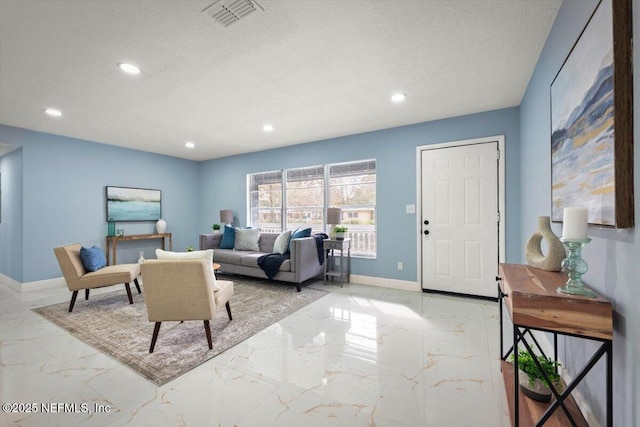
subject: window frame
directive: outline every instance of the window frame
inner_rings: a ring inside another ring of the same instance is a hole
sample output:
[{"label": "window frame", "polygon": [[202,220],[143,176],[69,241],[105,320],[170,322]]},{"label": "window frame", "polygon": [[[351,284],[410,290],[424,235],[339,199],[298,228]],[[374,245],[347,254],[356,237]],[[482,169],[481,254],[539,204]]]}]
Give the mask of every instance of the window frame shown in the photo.
[{"label": "window frame", "polygon": [[[259,221],[260,206],[252,206],[251,201],[253,192],[259,192],[257,184],[255,190],[251,188],[253,178],[261,175],[266,176],[270,174],[280,174],[280,191],[281,206],[272,208],[263,208],[269,210],[280,210],[280,221],[278,234],[290,227],[288,215],[290,211],[295,211],[301,207],[288,207],[288,178],[291,171],[308,169],[323,168],[322,181],[323,194],[322,219],[322,223],[320,227],[316,227],[312,224],[309,225],[317,232],[319,229],[328,234],[330,227],[326,222],[326,216],[327,208],[332,207],[345,207],[334,204],[330,204],[331,192],[331,168],[344,165],[373,163],[373,174],[375,178],[372,184],[374,185],[374,196],[377,192],[377,159],[363,159],[354,161],[341,162],[290,168],[252,173],[247,174],[247,226],[256,226],[260,224],[254,224],[253,209],[258,208],[257,219]],[[356,258],[377,259],[377,196],[376,196],[374,205],[365,205],[372,211],[374,240],[373,244],[374,248],[372,252],[360,252],[351,250],[352,256]],[[358,176],[355,173],[347,175]]]}]

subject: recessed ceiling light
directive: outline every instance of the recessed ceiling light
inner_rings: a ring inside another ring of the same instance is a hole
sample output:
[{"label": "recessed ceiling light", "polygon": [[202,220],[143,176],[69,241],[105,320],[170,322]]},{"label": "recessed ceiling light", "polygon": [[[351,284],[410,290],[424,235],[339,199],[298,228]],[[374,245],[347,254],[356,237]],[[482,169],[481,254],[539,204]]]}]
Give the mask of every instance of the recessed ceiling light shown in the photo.
[{"label": "recessed ceiling light", "polygon": [[124,63],[119,63],[118,66],[122,71],[129,74],[136,75],[140,73],[141,72],[140,68],[135,65],[128,63],[126,63],[122,62]]},{"label": "recessed ceiling light", "polygon": [[58,117],[62,116],[62,112],[59,110],[51,108],[48,108],[44,110],[47,115],[54,117]]},{"label": "recessed ceiling light", "polygon": [[195,144],[192,142],[186,142],[185,145],[185,147],[191,149],[195,147]]},{"label": "recessed ceiling light", "polygon": [[266,132],[271,132],[275,129],[274,128],[271,124],[266,124],[262,126],[262,130]]},{"label": "recessed ceiling light", "polygon": [[396,103],[398,103],[404,101],[406,97],[405,95],[401,93],[398,93],[391,96],[391,100]]}]

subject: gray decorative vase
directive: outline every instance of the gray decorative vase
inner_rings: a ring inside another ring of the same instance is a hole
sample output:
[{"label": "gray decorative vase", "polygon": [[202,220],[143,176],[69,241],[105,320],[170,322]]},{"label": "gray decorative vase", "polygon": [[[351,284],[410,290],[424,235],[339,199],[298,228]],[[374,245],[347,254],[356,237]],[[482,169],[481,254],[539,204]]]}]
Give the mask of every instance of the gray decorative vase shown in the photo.
[{"label": "gray decorative vase", "polygon": [[[528,264],[533,267],[548,271],[560,271],[562,262],[566,255],[564,246],[550,228],[550,216],[541,216],[538,220],[538,228],[526,243],[525,252],[525,256]],[[548,254],[544,255],[541,248],[541,243],[544,238],[548,249]]]}]

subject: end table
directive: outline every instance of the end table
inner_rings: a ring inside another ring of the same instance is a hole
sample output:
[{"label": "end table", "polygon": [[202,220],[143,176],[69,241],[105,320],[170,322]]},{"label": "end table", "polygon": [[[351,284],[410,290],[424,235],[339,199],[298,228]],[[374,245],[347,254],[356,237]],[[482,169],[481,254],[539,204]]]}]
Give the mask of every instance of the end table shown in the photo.
[{"label": "end table", "polygon": [[[323,267],[323,277],[324,283],[326,286],[328,278],[334,279],[336,277],[340,277],[340,286],[342,287],[345,282],[349,284],[350,278],[351,266],[350,243],[350,239],[348,238],[342,240],[337,240],[327,239],[323,240],[323,248],[325,257]],[[335,251],[340,250],[339,260],[339,270],[336,269],[335,260]],[[346,267],[345,264],[345,257],[346,259]]]}]

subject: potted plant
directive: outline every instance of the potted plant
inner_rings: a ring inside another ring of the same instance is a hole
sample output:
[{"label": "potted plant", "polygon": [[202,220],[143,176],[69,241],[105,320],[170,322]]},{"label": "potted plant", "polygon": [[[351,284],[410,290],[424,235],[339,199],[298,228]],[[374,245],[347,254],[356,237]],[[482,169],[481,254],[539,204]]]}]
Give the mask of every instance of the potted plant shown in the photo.
[{"label": "potted plant", "polygon": [[216,233],[220,233],[221,226],[219,225],[221,224],[214,223],[212,227],[213,228],[213,232]]},{"label": "potted plant", "polygon": [[[543,402],[549,402],[552,394],[549,385],[536,364],[533,357],[535,357],[555,388],[557,389],[561,388],[560,374],[558,372],[558,368],[561,364],[546,357],[541,355],[533,355],[524,349],[518,352],[518,371],[520,388],[523,393],[532,399]],[[510,359],[513,360],[513,354]]]},{"label": "potted plant", "polygon": [[336,240],[344,240],[346,232],[348,231],[348,228],[344,226],[338,225],[336,225],[334,229],[335,236]]}]

